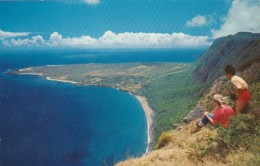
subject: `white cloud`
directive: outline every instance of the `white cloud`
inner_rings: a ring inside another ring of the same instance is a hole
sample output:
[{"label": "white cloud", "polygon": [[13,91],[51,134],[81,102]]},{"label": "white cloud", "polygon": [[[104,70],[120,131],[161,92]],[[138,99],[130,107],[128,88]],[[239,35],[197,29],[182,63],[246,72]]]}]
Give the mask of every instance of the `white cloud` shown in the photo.
[{"label": "white cloud", "polygon": [[116,34],[110,31],[107,31],[103,36],[98,39],[99,44],[104,46],[111,47],[119,47],[136,48],[140,48],[140,47],[144,48],[149,47],[154,48],[152,47],[168,48],[189,47],[193,47],[209,45],[208,38],[207,36],[191,36],[186,34],[180,33],[167,34],[155,33],[134,33],[128,32]]},{"label": "white cloud", "polygon": [[31,33],[25,32],[8,32],[0,30],[0,39],[9,38],[19,37],[26,36],[27,36]]},{"label": "white cloud", "polygon": [[49,46],[62,46],[77,47],[94,46],[98,44],[97,41],[97,39],[89,37],[90,36],[82,36],[78,38],[75,37],[71,38],[64,38],[57,32],[51,33],[49,41],[46,42],[46,45]]},{"label": "white cloud", "polygon": [[239,32],[249,32],[260,33],[260,4],[256,3],[251,2],[253,1],[247,0],[234,0],[230,9],[229,10],[228,15],[224,18],[224,22],[221,26],[220,29],[214,29],[210,32],[212,32],[212,37],[215,38],[225,36]]},{"label": "white cloud", "polygon": [[62,42],[63,39],[61,35],[57,32],[55,32],[50,35],[49,44],[55,46],[61,45],[63,41]]},{"label": "white cloud", "polygon": [[51,35],[50,39],[46,44],[49,46],[59,46],[72,47],[95,48],[151,48],[155,47],[162,48],[169,48],[188,47],[207,46],[210,44],[207,36],[191,36],[186,34],[180,33],[167,34],[155,33],[135,33],[129,32],[121,33],[117,34],[111,31],[107,31],[99,38],[93,38],[89,36],[83,36],[76,38],[77,37],[71,38],[63,38],[59,33],[55,32]]},{"label": "white cloud", "polygon": [[190,20],[186,22],[186,25],[194,27],[197,26],[202,26],[206,24],[207,22],[207,20],[205,16],[198,15],[196,16]]},{"label": "white cloud", "polygon": [[100,2],[100,0],[83,0],[84,3],[85,1],[85,3],[93,5],[101,3]]},{"label": "white cloud", "polygon": [[45,44],[45,41],[42,36],[38,35],[37,36],[33,36],[30,40],[29,38],[23,39],[11,39],[10,41],[6,41],[3,43],[7,46],[30,46],[28,47],[33,46],[41,46]]},{"label": "white cloud", "polygon": [[173,48],[196,47],[203,47],[211,45],[207,36],[193,36],[182,33],[163,34],[161,33],[135,33],[129,32],[121,33],[117,34],[111,31],[107,31],[99,38],[93,38],[89,36],[72,37],[63,38],[62,35],[57,32],[51,33],[49,40],[44,40],[42,36],[38,35],[31,38],[23,39],[19,39],[3,40],[2,42],[6,46],[34,46],[55,47],[66,47],[89,48]]}]

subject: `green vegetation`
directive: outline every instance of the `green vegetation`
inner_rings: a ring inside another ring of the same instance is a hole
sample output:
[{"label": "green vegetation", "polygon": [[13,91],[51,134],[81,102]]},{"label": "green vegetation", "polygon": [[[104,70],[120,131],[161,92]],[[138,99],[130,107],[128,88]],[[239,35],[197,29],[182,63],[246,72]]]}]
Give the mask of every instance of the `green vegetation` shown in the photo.
[{"label": "green vegetation", "polygon": [[256,82],[256,83],[251,84],[249,88],[250,88],[251,96],[250,104],[254,106],[255,110],[260,110],[260,82]]},{"label": "green vegetation", "polygon": [[180,123],[184,117],[196,104],[206,88],[203,84],[195,83],[192,77],[192,71],[195,65],[194,64],[185,65],[185,71],[178,73],[167,73],[167,75],[160,75],[150,80],[147,84],[143,85],[143,87],[140,91],[141,95],[146,96],[150,105],[153,109],[157,111],[157,114],[154,121],[154,128],[156,141],[162,131],[167,131],[171,129],[174,123]]},{"label": "green vegetation", "polygon": [[253,113],[249,114],[241,114],[236,116],[231,119],[231,123],[229,127],[230,128],[225,129],[221,128],[218,128],[218,134],[216,138],[216,142],[222,143],[222,146],[228,149],[233,149],[244,148],[250,150],[254,152],[259,152],[260,144],[259,140],[260,138],[260,121],[259,117],[260,117],[259,113]]}]

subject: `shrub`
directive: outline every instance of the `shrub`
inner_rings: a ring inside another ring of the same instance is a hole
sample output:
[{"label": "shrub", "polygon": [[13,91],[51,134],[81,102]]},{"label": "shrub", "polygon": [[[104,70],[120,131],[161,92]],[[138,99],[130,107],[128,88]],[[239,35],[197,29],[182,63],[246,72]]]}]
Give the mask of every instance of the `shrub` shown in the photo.
[{"label": "shrub", "polygon": [[166,146],[167,145],[171,142],[172,142],[172,137],[170,133],[168,132],[163,132],[159,138],[156,145],[155,144],[155,149],[159,149]]},{"label": "shrub", "polygon": [[189,159],[190,159],[197,163],[203,161],[203,158],[212,154],[212,150],[215,143],[214,140],[216,133],[214,130],[208,130],[208,131],[203,133],[203,137],[199,139],[197,139],[197,142],[192,144],[188,150],[187,155],[188,153]]},{"label": "shrub", "polygon": [[250,150],[257,151],[257,147],[259,151],[259,143],[260,129],[260,125],[259,112],[255,112],[250,114],[240,114],[231,118],[231,122],[228,128],[226,129],[222,128],[218,128],[217,133],[216,141],[222,144],[224,148],[232,149],[243,148],[247,148],[245,149]]}]

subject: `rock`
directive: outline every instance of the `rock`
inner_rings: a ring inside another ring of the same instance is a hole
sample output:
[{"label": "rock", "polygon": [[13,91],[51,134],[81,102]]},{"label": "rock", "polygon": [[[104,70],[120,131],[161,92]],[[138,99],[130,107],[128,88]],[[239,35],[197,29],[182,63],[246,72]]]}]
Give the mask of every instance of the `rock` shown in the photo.
[{"label": "rock", "polygon": [[183,119],[183,123],[188,123],[193,120],[197,118],[202,116],[206,109],[203,107],[196,107],[191,111],[189,112],[187,116]]},{"label": "rock", "polygon": [[179,125],[177,124],[173,124],[172,127],[174,129],[178,129]]},{"label": "rock", "polygon": [[189,123],[190,122],[186,116],[183,120],[183,123]]}]

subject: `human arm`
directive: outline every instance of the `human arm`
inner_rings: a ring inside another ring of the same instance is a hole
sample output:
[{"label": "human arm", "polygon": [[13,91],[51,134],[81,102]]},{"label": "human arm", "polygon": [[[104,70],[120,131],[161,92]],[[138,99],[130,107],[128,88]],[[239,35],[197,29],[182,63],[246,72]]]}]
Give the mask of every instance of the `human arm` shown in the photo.
[{"label": "human arm", "polygon": [[219,122],[217,121],[215,121],[213,116],[213,118],[212,118],[207,114],[210,112],[205,112],[204,115],[209,121],[211,124],[215,124]]}]

